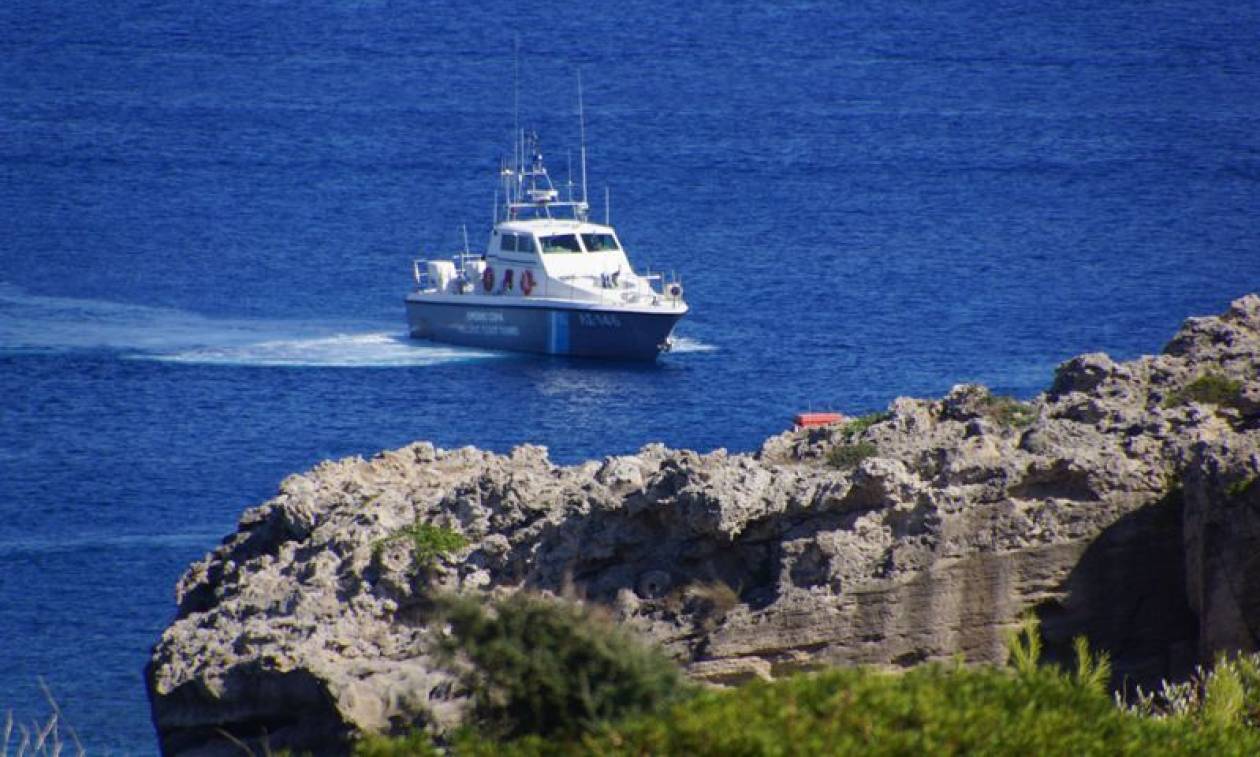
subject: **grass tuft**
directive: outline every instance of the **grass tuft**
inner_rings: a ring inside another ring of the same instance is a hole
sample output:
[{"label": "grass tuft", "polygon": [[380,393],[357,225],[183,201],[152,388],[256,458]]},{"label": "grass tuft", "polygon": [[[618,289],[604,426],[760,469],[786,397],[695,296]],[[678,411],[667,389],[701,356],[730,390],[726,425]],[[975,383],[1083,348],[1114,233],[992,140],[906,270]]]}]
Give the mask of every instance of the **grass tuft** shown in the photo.
[{"label": "grass tuft", "polygon": [[[86,752],[74,729],[65,724],[61,710],[44,680],[40,677],[39,684],[51,710],[48,720],[44,723],[34,722],[28,724],[16,723],[11,712],[6,712],[2,731],[0,735],[0,757],[58,757],[67,751],[78,757],[83,757]],[[73,744],[66,744],[62,732],[63,727]],[[16,735],[16,744],[12,743]]]}]

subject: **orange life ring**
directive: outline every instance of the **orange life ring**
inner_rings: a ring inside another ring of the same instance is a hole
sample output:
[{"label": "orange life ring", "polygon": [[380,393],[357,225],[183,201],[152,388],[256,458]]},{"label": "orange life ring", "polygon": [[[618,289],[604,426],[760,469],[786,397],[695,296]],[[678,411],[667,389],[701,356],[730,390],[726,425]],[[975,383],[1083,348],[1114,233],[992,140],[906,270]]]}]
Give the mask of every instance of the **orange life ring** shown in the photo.
[{"label": "orange life ring", "polygon": [[521,280],[521,287],[522,293],[526,296],[530,295],[535,286],[535,280],[531,270],[525,270],[522,275]]},{"label": "orange life ring", "polygon": [[491,266],[487,266],[483,272],[482,279],[483,286],[486,292],[492,291],[494,284],[494,272]]}]

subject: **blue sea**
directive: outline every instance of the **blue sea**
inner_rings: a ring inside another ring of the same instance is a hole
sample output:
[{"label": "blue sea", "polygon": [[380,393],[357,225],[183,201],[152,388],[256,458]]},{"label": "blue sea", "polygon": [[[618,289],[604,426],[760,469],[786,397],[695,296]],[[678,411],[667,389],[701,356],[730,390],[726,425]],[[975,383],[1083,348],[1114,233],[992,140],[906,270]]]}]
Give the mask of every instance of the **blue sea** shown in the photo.
[{"label": "blue sea", "polygon": [[[898,395],[933,396],[964,380],[1023,397],[1045,388],[1057,363],[1077,353],[1103,350],[1123,359],[1160,350],[1185,316],[1217,312],[1260,281],[1260,4],[1245,2],[930,2],[620,3],[182,2],[5,2],[0,11],[0,707],[25,723],[48,714],[41,678],[91,754],[147,754],[157,751],[141,674],[149,649],[171,617],[177,576],[231,531],[242,510],[271,496],[281,478],[330,457],[365,455],[420,439],[506,451],[523,442],[547,445],[557,463],[632,451],[650,441],[703,450],[752,451],[802,409],[877,410]],[[554,173],[578,159],[577,75],[585,88],[591,195],[600,216],[608,186],[612,219],[636,264],[681,274],[693,311],[678,328],[679,348],[651,366],[487,353],[407,340],[402,302],[414,257],[455,253],[465,224],[476,247],[488,234],[499,158],[511,152],[514,47],[520,39],[521,124],[537,130]]]}]

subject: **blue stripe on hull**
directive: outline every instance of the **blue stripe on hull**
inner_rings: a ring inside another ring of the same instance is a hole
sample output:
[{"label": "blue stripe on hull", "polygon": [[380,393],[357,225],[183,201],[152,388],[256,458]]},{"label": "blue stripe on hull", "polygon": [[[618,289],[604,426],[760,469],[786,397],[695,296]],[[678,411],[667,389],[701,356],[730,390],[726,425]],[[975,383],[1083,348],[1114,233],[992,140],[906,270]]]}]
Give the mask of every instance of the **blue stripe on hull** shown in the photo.
[{"label": "blue stripe on hull", "polygon": [[570,348],[569,319],[571,313],[558,310],[550,310],[550,324],[549,354],[569,354]]},{"label": "blue stripe on hull", "polygon": [[501,307],[406,300],[410,336],[473,347],[563,355],[642,360],[654,360],[682,314],[634,313],[537,307]]}]

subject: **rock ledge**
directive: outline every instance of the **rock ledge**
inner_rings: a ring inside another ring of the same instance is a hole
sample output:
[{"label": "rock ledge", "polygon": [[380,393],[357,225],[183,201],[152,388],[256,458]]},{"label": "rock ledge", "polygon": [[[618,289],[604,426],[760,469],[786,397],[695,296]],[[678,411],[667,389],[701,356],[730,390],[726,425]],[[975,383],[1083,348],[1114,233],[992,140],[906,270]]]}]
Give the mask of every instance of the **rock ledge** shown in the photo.
[{"label": "rock ledge", "polygon": [[[834,663],[907,665],[961,655],[971,661],[1001,661],[1004,632],[1027,607],[1040,612],[1052,653],[1079,632],[1113,654],[1117,675],[1139,683],[1176,675],[1220,649],[1256,649],[1260,626],[1260,297],[1248,294],[1219,317],[1189,319],[1161,355],[1120,363],[1098,353],[1063,362],[1047,392],[1022,405],[994,399],[981,387],[961,384],[940,400],[896,399],[885,417],[858,432],[832,427],[773,436],[757,454],[699,453],[649,445],[636,454],[565,467],[552,465],[544,448],[524,445],[505,457],[471,448],[439,450],[424,441],[374,457],[327,462],[282,482],[277,497],[243,514],[237,531],[184,575],[177,588],[178,615],[154,648],[147,675],[154,721],[166,754],[228,754],[238,750],[225,735],[318,753],[343,751],[353,733],[449,728],[464,708],[449,676],[429,659],[437,629],[428,623],[426,598],[433,592],[576,591],[656,638],[698,678],[727,683]],[[407,542],[381,540],[418,520],[464,533],[468,546],[416,572]],[[1224,404],[1169,401],[1209,372],[1238,381],[1237,397]],[[860,444],[867,454],[845,470],[826,463],[831,449]]]}]

